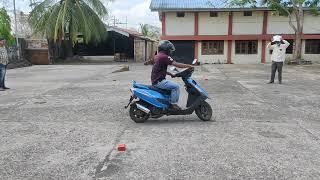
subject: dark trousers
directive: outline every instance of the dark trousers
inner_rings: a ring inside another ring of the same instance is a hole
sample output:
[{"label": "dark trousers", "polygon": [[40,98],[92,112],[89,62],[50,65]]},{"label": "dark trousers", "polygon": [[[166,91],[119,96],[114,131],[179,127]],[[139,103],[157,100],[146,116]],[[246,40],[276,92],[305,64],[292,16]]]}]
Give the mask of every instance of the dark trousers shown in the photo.
[{"label": "dark trousers", "polygon": [[5,81],[6,69],[6,65],[2,64],[0,64],[0,88],[4,88],[5,86]]},{"label": "dark trousers", "polygon": [[270,82],[274,82],[276,71],[278,71],[278,79],[280,83],[282,80],[282,72],[283,62],[272,62],[272,69],[271,78]]}]

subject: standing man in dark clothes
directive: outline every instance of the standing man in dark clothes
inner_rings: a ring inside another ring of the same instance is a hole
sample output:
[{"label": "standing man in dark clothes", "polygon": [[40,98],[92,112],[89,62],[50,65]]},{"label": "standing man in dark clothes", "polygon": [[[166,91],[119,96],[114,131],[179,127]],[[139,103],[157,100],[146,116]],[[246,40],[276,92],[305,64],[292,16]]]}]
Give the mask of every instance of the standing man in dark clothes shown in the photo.
[{"label": "standing man in dark clothes", "polygon": [[172,104],[172,108],[179,110],[181,109],[178,105],[179,96],[180,92],[179,87],[181,87],[177,83],[170,81],[166,80],[166,76],[167,74],[173,76],[173,75],[167,72],[167,69],[168,65],[172,65],[179,68],[190,68],[193,66],[186,64],[178,63],[173,60],[170,56],[175,50],[175,48],[173,44],[169,41],[160,41],[158,48],[158,52],[160,52],[155,56],[154,61],[154,63],[151,76],[152,85],[158,88],[162,89],[171,90],[171,94],[170,103]]}]

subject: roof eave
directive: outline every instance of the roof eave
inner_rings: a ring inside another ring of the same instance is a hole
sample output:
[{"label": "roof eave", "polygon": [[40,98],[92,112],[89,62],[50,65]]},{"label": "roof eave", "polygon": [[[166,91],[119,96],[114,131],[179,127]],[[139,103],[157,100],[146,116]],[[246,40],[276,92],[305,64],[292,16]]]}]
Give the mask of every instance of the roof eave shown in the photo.
[{"label": "roof eave", "polygon": [[173,12],[180,11],[189,12],[193,12],[216,11],[255,11],[272,10],[266,7],[262,7],[260,8],[191,8],[193,9],[187,8],[150,8],[152,12]]},{"label": "roof eave", "polygon": [[123,35],[127,37],[128,37],[131,35],[127,32],[126,32],[114,27],[108,27],[107,30],[108,32],[113,31]]},{"label": "roof eave", "polygon": [[[151,11],[154,12],[175,12],[179,11],[188,12],[200,12],[217,11],[229,11],[227,12],[234,11],[274,11],[274,10],[267,7],[263,7],[249,8],[191,8],[193,9],[189,8],[151,8],[150,6]],[[311,9],[306,7],[304,10],[309,10]],[[320,11],[320,8],[319,9]]]}]

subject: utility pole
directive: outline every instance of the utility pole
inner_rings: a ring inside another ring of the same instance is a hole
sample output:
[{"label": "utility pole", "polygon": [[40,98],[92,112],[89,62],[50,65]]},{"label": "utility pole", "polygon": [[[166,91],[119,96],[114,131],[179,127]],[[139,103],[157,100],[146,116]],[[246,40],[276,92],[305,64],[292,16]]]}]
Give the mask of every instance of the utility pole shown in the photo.
[{"label": "utility pole", "polygon": [[115,18],[117,17],[113,16],[113,18],[111,19],[113,22],[113,27],[116,27],[116,25],[126,25],[126,29],[128,28],[127,24],[128,26],[127,16],[126,18],[126,22],[125,23],[118,21],[120,20]]},{"label": "utility pole", "polygon": [[19,41],[18,37],[17,24],[18,24],[17,22],[16,9],[16,5],[15,0],[13,0],[14,13],[15,23],[15,30],[16,42],[18,54],[18,58],[20,59],[20,49],[19,42],[18,39]]},{"label": "utility pole", "polygon": [[113,19],[113,27],[117,26],[116,25],[116,19],[114,15],[112,21]]}]

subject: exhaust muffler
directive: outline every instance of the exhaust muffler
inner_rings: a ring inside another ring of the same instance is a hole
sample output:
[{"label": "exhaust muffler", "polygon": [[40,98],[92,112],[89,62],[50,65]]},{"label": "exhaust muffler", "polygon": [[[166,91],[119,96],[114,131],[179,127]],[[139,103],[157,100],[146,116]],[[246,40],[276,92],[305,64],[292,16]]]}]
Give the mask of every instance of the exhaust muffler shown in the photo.
[{"label": "exhaust muffler", "polygon": [[147,108],[139,104],[136,104],[138,109],[148,114],[150,113],[150,110]]}]

